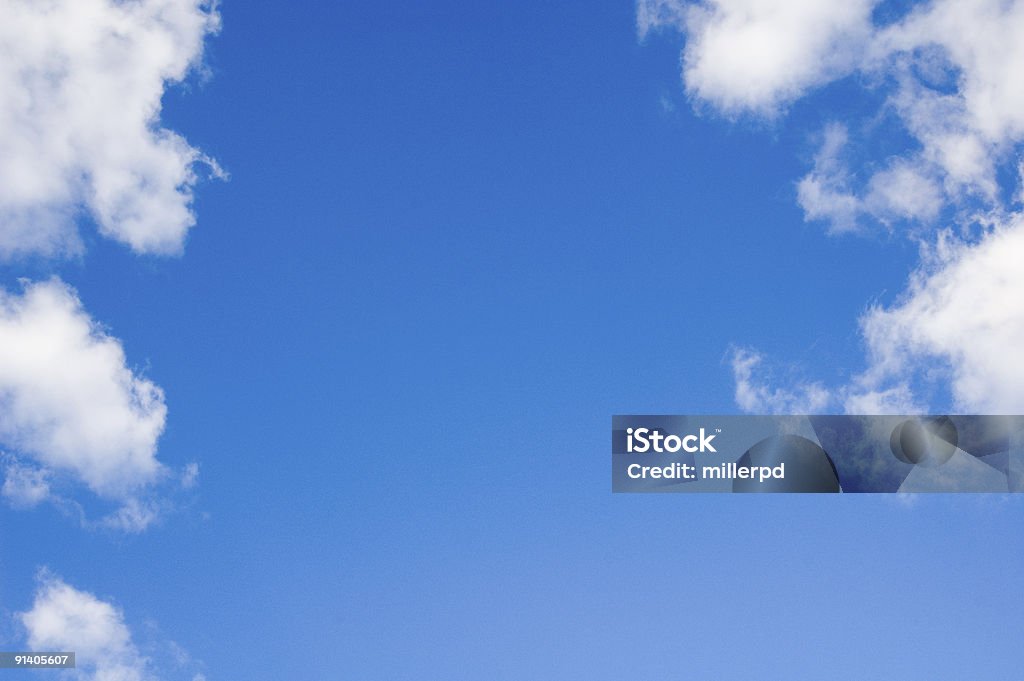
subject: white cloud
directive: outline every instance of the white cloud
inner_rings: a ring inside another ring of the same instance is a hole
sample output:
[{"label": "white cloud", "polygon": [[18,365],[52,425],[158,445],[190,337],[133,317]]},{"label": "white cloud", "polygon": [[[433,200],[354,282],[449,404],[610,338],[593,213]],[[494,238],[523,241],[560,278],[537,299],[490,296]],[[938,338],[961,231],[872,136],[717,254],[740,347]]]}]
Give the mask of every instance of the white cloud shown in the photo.
[{"label": "white cloud", "polygon": [[870,387],[873,382],[869,377],[857,381],[854,385],[842,389],[843,394],[842,398],[844,411],[849,414],[882,415],[894,415],[927,413],[928,409],[916,398],[909,385],[904,381],[898,381],[896,385],[882,389]]},{"label": "white cloud", "polygon": [[[730,116],[744,113],[772,117],[813,88],[859,71],[862,81],[886,94],[884,113],[891,115],[916,144],[870,173],[850,173],[839,156],[845,141],[836,145],[835,131],[849,126],[833,123],[812,172],[799,183],[799,198],[808,219],[826,221],[834,233],[854,230],[860,218],[869,217],[888,224],[898,220],[933,223],[944,206],[996,209],[999,198],[998,174],[1001,166],[1016,163],[1012,147],[1024,139],[1024,84],[1017,65],[1024,63],[1024,2],[997,0],[942,0],[923,4],[888,26],[872,25],[871,14],[878,1],[752,0],[639,0],[636,10],[640,35],[659,27],[673,27],[687,35],[682,57],[682,77],[690,95]],[[851,179],[863,175],[858,185]]]},{"label": "white cloud", "polygon": [[933,173],[943,178],[944,199],[953,202],[976,197],[990,202],[995,200],[997,191],[995,162],[999,155],[998,144],[993,140],[986,140],[969,127],[965,117],[964,102],[961,96],[938,93],[913,80],[902,78],[900,86],[890,99],[891,106],[899,115],[905,127],[920,144],[920,151],[907,157],[906,162],[912,162],[928,173]]},{"label": "white cloud", "polygon": [[124,501],[123,505],[115,511],[102,518],[98,525],[121,532],[132,533],[140,532],[150,527],[160,516],[161,510],[159,504],[153,501],[144,501],[132,496]]},{"label": "white cloud", "polygon": [[813,414],[825,412],[832,400],[830,392],[819,383],[800,383],[789,389],[771,388],[763,369],[763,356],[756,352],[746,349],[735,349],[732,354],[731,363],[736,386],[735,397],[737,404],[745,411],[762,414]]},{"label": "white cloud", "polygon": [[[727,112],[768,112],[805,94],[811,86],[822,84],[858,70],[870,73],[884,72],[896,80],[906,118],[921,129],[937,123],[939,128],[972,132],[988,143],[1024,136],[1024,88],[1016,66],[1024,62],[1024,2],[1000,0],[941,0],[919,4],[916,9],[889,26],[873,26],[871,15],[880,0],[637,0],[637,25],[641,37],[658,28],[667,27],[683,31],[687,38],[682,60],[684,82],[694,95]],[[956,92],[945,98],[920,99],[923,94],[939,95],[945,82],[952,79]]]},{"label": "white cloud", "polygon": [[[31,610],[18,614],[18,619],[26,631],[28,648],[35,651],[74,651],[76,655],[76,670],[66,673],[79,681],[159,681],[152,660],[140,652],[120,608],[90,593],[77,589],[45,570],[39,574],[39,581]],[[169,642],[157,646],[175,651],[180,659],[172,660],[172,667],[192,666],[191,658],[176,644]],[[193,681],[206,678],[200,673],[191,674]]]},{"label": "white cloud", "polygon": [[[865,60],[858,67],[892,89],[887,98],[887,108],[917,145],[869,178],[864,187],[863,212],[884,222],[895,218],[932,223],[944,205],[976,211],[1001,210],[998,177],[1001,167],[1017,171],[1014,149],[1024,138],[1024,81],[1020,80],[1018,64],[1024,63],[1024,2],[1004,2],[1000,0],[944,0],[922,5],[894,25],[876,29],[864,47]],[[808,219],[830,218],[806,208]]]},{"label": "white cloud", "polygon": [[868,186],[868,192],[865,202],[869,211],[884,221],[895,220],[913,220],[927,223],[937,218],[943,202],[940,190],[933,181],[912,163],[900,160],[883,170],[873,175]]},{"label": "white cloud", "polygon": [[4,480],[1,493],[15,508],[31,508],[50,498],[49,473],[46,469],[32,465],[26,465],[11,456],[4,468]]},{"label": "white cloud", "polygon": [[997,176],[1001,166],[1015,162],[1013,148],[1024,139],[1024,83],[1020,78],[1019,65],[1024,63],[1024,2],[997,0],[941,0],[919,7],[902,21],[876,33],[872,50],[878,60],[876,67],[888,72],[896,87],[888,102],[921,148],[913,160],[921,168],[942,178],[945,199],[954,206],[966,200],[979,200],[992,207],[999,201]]},{"label": "white cloud", "polygon": [[[1024,409],[1024,362],[1018,359],[1024,338],[1024,218],[1019,210],[1024,134],[1024,0],[937,0],[921,3],[887,25],[872,25],[870,15],[877,2],[799,2],[744,0],[706,0],[702,2],[643,0],[637,5],[640,34],[659,26],[672,26],[686,34],[682,75],[689,94],[728,115],[743,113],[772,116],[813,87],[853,72],[885,102],[879,111],[865,113],[863,121],[837,120],[826,126],[812,170],[797,183],[797,197],[807,219],[825,222],[832,233],[856,231],[867,221],[906,225],[926,254],[895,305],[872,307],[860,320],[867,353],[867,369],[848,384],[829,389],[813,382],[789,388],[770,387],[761,357],[752,351],[735,354],[733,365],[739,406],[752,411],[802,411],[806,404],[832,403],[861,414],[927,411],[927,394],[950,393],[954,408],[961,411],[1018,413]],[[910,140],[893,153],[852,166],[849,131],[886,138],[880,148],[892,149],[893,139]],[[1015,176],[1011,187],[1003,179]]]},{"label": "white cloud", "polygon": [[199,464],[195,462],[189,462],[184,468],[181,474],[181,485],[183,489],[191,489],[197,485],[200,469]]},{"label": "white cloud", "polygon": [[942,56],[957,69],[957,98],[961,103],[954,108],[962,110],[952,117],[942,112],[943,124],[955,120],[987,141],[997,142],[1024,136],[1024,87],[1019,76],[1019,65],[1024,63],[1024,2],[1003,0],[938,0],[919,8],[905,20],[880,33],[878,51],[907,53],[931,46],[940,48]]},{"label": "white cloud", "polygon": [[916,272],[901,302],[889,308],[873,307],[862,320],[863,332],[869,349],[870,367],[864,378],[871,385],[881,386],[917,371],[947,375],[956,410],[972,413],[1023,413],[1024,405],[1024,289],[1024,219],[1018,216],[1013,224],[997,230],[977,244],[954,243],[937,250],[936,261]]},{"label": "white cloud", "polygon": [[195,221],[190,208],[197,164],[207,164],[215,175],[220,172],[216,165],[177,134],[160,126],[161,97],[167,84],[182,80],[201,58],[205,37],[219,29],[219,16],[212,3],[203,0],[0,0],[0,185],[0,256],[10,257],[30,253],[65,255],[81,249],[74,221],[83,210],[93,218],[104,235],[129,245],[136,252],[177,253],[182,249],[186,233]]},{"label": "white cloud", "polygon": [[133,642],[122,613],[119,609],[89,593],[75,589],[54,576],[44,572],[31,609],[18,615],[27,632],[29,648],[39,651],[75,651],[77,668],[74,674],[77,679],[96,681],[141,681],[154,678],[147,672],[147,660],[140,655]]},{"label": "white cloud", "polygon": [[101,329],[84,311],[73,290],[58,280],[28,284],[21,295],[0,291],[0,443],[35,463],[33,468],[21,463],[7,465],[4,495],[23,504],[41,500],[51,474],[68,475],[80,481],[101,497],[129,503],[124,510],[125,521],[146,519],[147,513],[133,500],[141,489],[159,480],[165,469],[155,458],[156,444],[165,424],[166,408],[162,391],[154,383],[130,371],[120,342]]},{"label": "white cloud", "polygon": [[642,40],[651,32],[664,28],[670,28],[678,30],[685,30],[686,4],[683,0],[637,0],[636,7],[637,31],[638,37]]},{"label": "white cloud", "polygon": [[857,230],[859,214],[862,210],[861,202],[849,189],[849,177],[841,155],[848,141],[848,131],[844,125],[833,123],[824,130],[822,145],[814,160],[814,170],[800,181],[797,186],[798,200],[808,220],[825,220],[834,234]]},{"label": "white cloud", "polygon": [[809,89],[851,72],[855,67],[871,31],[870,16],[874,0],[708,0],[703,3],[662,0],[640,0],[637,7],[638,29],[642,36],[655,28],[665,25],[682,29],[688,37],[683,54],[683,77],[688,93],[729,113],[751,111],[771,116]]},{"label": "white cloud", "polygon": [[1024,217],[1017,215],[1011,224],[997,229],[976,243],[967,243],[947,233],[912,277],[900,300],[890,307],[874,306],[860,320],[867,351],[868,368],[847,385],[827,389],[820,382],[775,388],[762,368],[764,358],[752,351],[737,351],[733,360],[737,404],[746,411],[761,413],[807,413],[809,405],[840,404],[848,414],[900,414],[929,412],[927,402],[911,385],[929,391],[937,385],[946,386],[952,397],[951,410],[960,413],[1024,413],[1024,406],[1024,298]]},{"label": "white cloud", "polygon": [[[216,163],[161,124],[161,100],[168,85],[181,81],[201,63],[205,39],[220,28],[216,0],[0,0],[0,259],[33,254],[63,257],[81,251],[77,221],[91,216],[103,235],[127,244],[137,253],[178,253],[195,221],[191,207],[198,166],[205,165],[213,175],[222,175]],[[159,386],[131,372],[120,342],[102,330],[82,308],[73,291],[57,280],[27,286],[21,295],[0,291],[0,444],[12,453],[4,458],[2,495],[11,505],[28,508],[46,500],[57,501],[64,511],[82,514],[84,523],[132,531],[143,529],[157,518],[160,505],[143,492],[166,475],[155,456],[167,409]],[[80,505],[60,496],[68,480],[79,482],[120,508],[97,523],[85,522]],[[183,478],[183,485],[194,484],[195,474]]]},{"label": "white cloud", "polygon": [[914,224],[919,228],[934,224],[948,200],[937,168],[923,160],[920,154],[894,159],[886,166],[874,173],[860,190],[856,188],[844,154],[848,141],[848,130],[845,125],[833,122],[825,128],[821,147],[815,157],[813,170],[797,183],[797,198],[807,221],[824,221],[832,235],[860,231],[867,216],[889,226],[898,223]]}]

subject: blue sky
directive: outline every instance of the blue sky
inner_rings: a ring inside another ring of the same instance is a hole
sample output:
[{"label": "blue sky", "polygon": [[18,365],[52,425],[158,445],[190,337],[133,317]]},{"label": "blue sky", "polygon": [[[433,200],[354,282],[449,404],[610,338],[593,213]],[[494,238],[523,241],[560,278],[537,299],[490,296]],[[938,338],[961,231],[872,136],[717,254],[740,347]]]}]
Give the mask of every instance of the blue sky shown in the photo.
[{"label": "blue sky", "polygon": [[[607,431],[611,414],[847,410],[857,407],[1015,411],[1018,383],[998,384],[957,335],[920,323],[960,309],[941,283],[967,278],[990,244],[1015,236],[1017,120],[975,128],[998,154],[999,197],[986,194],[984,168],[965,180],[951,161],[928,155],[938,123],[901,107],[903,68],[941,72],[920,80],[942,93],[942,60],[896,64],[867,54],[834,65],[829,54],[865,40],[854,16],[825,48],[827,72],[806,72],[789,63],[759,75],[763,93],[701,66],[702,50],[740,21],[724,1],[703,25],[671,1],[640,4],[660,19],[638,40],[638,8],[630,3],[418,4],[224,2],[218,32],[195,2],[166,0],[182,33],[181,84],[168,84],[156,128],[176,131],[216,164],[177,147],[160,164],[138,161],[146,204],[119,193],[103,204],[104,186],[144,153],[105,154],[112,132],[57,107],[48,113],[83,158],[46,167],[51,136],[9,129],[41,146],[0,168],[0,177],[86,177],[44,195],[0,191],[0,215],[13,235],[28,208],[59,206],[55,216],[30,213],[36,241],[0,241],[7,320],[33,290],[51,294],[97,325],[74,349],[114,338],[126,356],[109,371],[159,386],[162,395],[143,416],[131,405],[122,449],[88,451],[113,466],[76,462],[21,406],[47,403],[18,370],[18,324],[0,327],[0,381],[11,396],[0,425],[8,475],[30,469],[50,482],[42,501],[11,494],[0,512],[0,640],[8,651],[27,645],[26,612],[68,612],[76,604],[112,604],[103,632],[130,632],[131,643],[108,643],[126,679],[306,679],[1017,678],[1022,568],[1019,500],[990,497],[733,498],[610,494]],[[177,162],[197,169],[193,200],[149,192]],[[113,88],[134,78],[70,53],[85,82]],[[936,205],[888,203],[878,187],[905,180]],[[848,132],[847,170],[824,151],[837,120]],[[902,5],[863,3],[879,26],[904,19]],[[958,95],[968,103],[987,73],[964,68]],[[1024,318],[1011,280],[999,294],[1012,320]],[[949,225],[956,225],[952,255],[927,256]],[[38,53],[25,47],[10,71],[26,78]],[[805,177],[832,192],[816,204],[800,188]],[[1006,325],[985,353],[1019,340]],[[927,24],[871,43],[910,41]],[[32,13],[0,1],[12,25]],[[141,509],[143,520],[112,520],[124,508]],[[83,667],[81,679],[102,678],[103,665]],[[146,130],[146,119],[125,119],[124,130]],[[110,0],[88,0],[101,17]],[[753,356],[756,374],[736,369]],[[71,431],[91,436],[92,421]]]}]

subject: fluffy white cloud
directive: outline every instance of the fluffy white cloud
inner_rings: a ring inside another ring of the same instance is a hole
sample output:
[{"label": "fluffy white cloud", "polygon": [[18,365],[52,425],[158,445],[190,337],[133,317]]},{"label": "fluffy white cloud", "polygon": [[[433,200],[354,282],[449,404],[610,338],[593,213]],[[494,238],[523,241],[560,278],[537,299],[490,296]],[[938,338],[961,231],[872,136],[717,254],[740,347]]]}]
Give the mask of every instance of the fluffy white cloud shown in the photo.
[{"label": "fluffy white cloud", "polygon": [[142,655],[134,641],[120,609],[88,592],[78,590],[45,570],[41,575],[32,608],[17,615],[27,634],[27,642],[30,649],[40,651],[75,651],[77,669],[69,674],[80,681],[158,681],[149,659]]},{"label": "fluffy white cloud", "polygon": [[31,649],[43,651],[74,651],[76,655],[76,678],[97,681],[140,681],[153,678],[146,672],[146,661],[133,644],[129,630],[119,609],[87,592],[79,591],[53,576],[45,574],[36,594],[32,609],[20,614],[20,619],[28,634],[28,644]]},{"label": "fluffy white cloud", "polygon": [[65,674],[79,681],[159,681],[167,671],[174,670],[179,678],[190,678],[194,681],[205,681],[204,674],[193,671],[197,664],[185,650],[172,641],[144,641],[143,649],[151,652],[153,659],[141,653],[125,620],[123,612],[113,604],[85,591],[79,590],[44,569],[39,575],[37,588],[31,609],[17,614],[17,618],[25,630],[28,648],[39,651],[74,651],[76,655],[76,669]]},{"label": "fluffy white cloud", "polygon": [[160,126],[161,98],[167,83],[182,80],[201,57],[205,37],[218,29],[219,16],[210,0],[0,0],[0,173],[0,257],[32,253],[55,255],[73,253],[81,247],[74,220],[84,210],[95,220],[102,234],[125,243],[137,252],[174,253],[181,251],[186,233],[195,221],[190,207],[197,163],[206,163],[215,175],[220,172],[216,165],[177,134]]},{"label": "fluffy white cloud", "polygon": [[971,413],[1024,413],[1024,301],[1024,218],[1018,217],[1014,223],[991,234],[977,244],[951,243],[938,248],[933,261],[915,274],[901,302],[889,308],[873,307],[861,322],[869,350],[870,368],[862,380],[869,386],[883,386],[916,372],[948,376],[956,410]]},{"label": "fluffy white cloud", "polygon": [[[865,57],[859,68],[890,89],[886,110],[895,115],[902,128],[916,141],[916,147],[870,177],[859,191],[865,196],[859,205],[864,214],[884,221],[900,219],[932,223],[944,206],[975,211],[1003,210],[998,179],[1001,167],[1011,169],[1016,160],[1014,150],[1024,139],[1024,82],[1020,79],[1017,65],[1024,63],[1024,2],[995,0],[941,0],[920,6],[896,23],[875,30],[864,47]],[[833,219],[800,197],[809,219]],[[804,182],[819,174],[817,168]]]},{"label": "fluffy white cloud", "polygon": [[[1024,136],[1024,87],[1019,76],[1019,65],[1024,62],[1024,2],[1002,0],[937,0],[919,8],[902,21],[882,31],[875,52],[908,54],[917,51],[921,60],[942,60],[937,70],[941,73],[948,65],[956,69],[956,103],[939,112],[941,119],[936,119],[923,112],[922,116],[940,123],[939,127],[952,127],[954,123],[974,133],[989,143]],[[925,48],[939,48],[938,54]]]},{"label": "fluffy white cloud", "polygon": [[755,111],[773,116],[786,104],[802,95],[807,89],[846,74],[854,69],[871,33],[870,13],[875,0],[708,0],[702,3],[665,0],[639,0],[638,5],[638,29],[641,36],[661,25],[675,26],[686,32],[688,39],[683,54],[683,78],[688,92],[726,112]]},{"label": "fluffy white cloud", "polygon": [[943,203],[940,189],[933,180],[914,163],[898,160],[883,170],[873,175],[869,183],[865,201],[867,211],[883,221],[902,220],[930,223],[937,218]]},{"label": "fluffy white cloud", "polygon": [[[162,476],[164,467],[155,459],[156,444],[165,424],[166,408],[162,391],[152,382],[131,372],[120,342],[103,331],[83,310],[74,292],[62,282],[55,280],[27,285],[21,295],[0,291],[0,443],[23,458],[31,458],[34,467],[18,461],[7,466],[3,494],[25,506],[45,496],[50,472],[73,476],[102,497],[121,501],[132,500],[137,492]],[[137,520],[146,518],[144,511],[125,512]]]},{"label": "fluffy white cloud", "polygon": [[1024,319],[1024,217],[1018,215],[1010,225],[999,227],[976,243],[967,243],[946,232],[918,270],[912,274],[908,288],[894,306],[873,306],[860,320],[868,354],[868,368],[849,384],[829,389],[818,382],[777,388],[761,367],[764,358],[751,351],[738,351],[732,360],[737,404],[746,411],[762,413],[810,413],[817,407],[840,406],[848,413],[871,414],[921,413],[929,411],[925,401],[912,387],[913,383],[928,392],[938,385],[947,387],[952,397],[951,410],[960,413],[1024,413]]},{"label": "fluffy white cloud", "polygon": [[820,220],[826,222],[831,233],[838,234],[857,231],[862,226],[862,216],[870,216],[887,225],[899,222],[931,225],[936,221],[945,202],[941,185],[937,182],[932,168],[920,162],[919,158],[894,160],[887,166],[873,174],[860,195],[855,190],[843,153],[848,141],[848,131],[845,125],[833,123],[824,129],[822,144],[815,158],[813,170],[797,183],[797,198],[808,220]]},{"label": "fluffy white cloud", "polygon": [[[638,0],[637,19],[641,36],[659,27],[672,26],[687,35],[682,57],[682,76],[689,94],[728,115],[743,113],[772,116],[813,88],[854,72],[887,95],[883,113],[892,114],[917,145],[872,172],[848,172],[840,158],[835,131],[847,127],[837,123],[827,132],[813,171],[799,183],[799,199],[809,220],[825,220],[834,232],[851,231],[864,216],[885,222],[910,221],[932,224],[945,206],[990,210],[998,207],[1000,166],[1015,162],[1013,147],[1024,139],[1024,83],[1016,66],[1024,62],[1024,2],[999,0],[939,0],[921,5],[887,26],[871,23],[877,0],[833,1],[798,0]],[[850,179],[864,177],[856,187]]]},{"label": "fluffy white cloud", "polygon": [[[101,232],[141,253],[178,253],[194,221],[191,206],[198,165],[204,165],[215,175],[222,174],[217,165],[177,134],[160,126],[161,100],[167,85],[183,80],[200,62],[206,37],[220,29],[216,0],[0,0],[0,217],[0,259],[32,254],[61,257],[82,248],[76,224],[84,214],[93,219]],[[129,369],[120,343],[92,321],[70,289],[57,280],[26,286],[22,295],[0,291],[0,445],[10,451],[3,459],[3,497],[14,506],[29,507],[51,498],[75,514],[82,509],[57,495],[68,479],[80,481],[101,497],[122,505],[98,524],[125,530],[141,530],[157,517],[160,505],[142,493],[166,473],[154,454],[167,412],[160,388]],[[194,484],[195,473],[185,475],[183,484]]]},{"label": "fluffy white cloud", "polygon": [[[673,26],[686,34],[682,76],[690,94],[726,114],[775,115],[810,88],[855,71],[863,76],[859,81],[883,95],[884,105],[856,130],[865,135],[898,135],[911,141],[898,154],[852,166],[848,151],[853,121],[838,120],[826,126],[812,170],[797,183],[797,198],[808,220],[825,221],[833,233],[858,230],[866,221],[907,225],[927,254],[894,305],[872,307],[860,320],[867,353],[867,369],[848,384],[830,390],[815,382],[788,388],[771,387],[761,356],[751,351],[736,352],[733,359],[737,404],[750,411],[807,411],[818,405],[835,405],[858,414],[926,411],[922,394],[949,388],[955,410],[1018,413],[1024,409],[1024,362],[1018,359],[1024,340],[1024,218],[1019,209],[1022,166],[1019,159],[1024,137],[1024,0],[937,0],[921,3],[885,25],[874,25],[871,14],[877,2],[787,2],[783,0],[640,0],[637,17],[641,35],[660,26]],[[1016,175],[1013,188],[1004,179]]]}]

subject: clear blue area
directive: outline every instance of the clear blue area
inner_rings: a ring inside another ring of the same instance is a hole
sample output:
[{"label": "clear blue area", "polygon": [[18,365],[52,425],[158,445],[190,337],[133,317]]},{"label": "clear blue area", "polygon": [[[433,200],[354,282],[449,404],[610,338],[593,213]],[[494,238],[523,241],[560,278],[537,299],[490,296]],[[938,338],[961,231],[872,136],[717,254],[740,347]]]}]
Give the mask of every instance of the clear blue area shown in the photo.
[{"label": "clear blue area", "polygon": [[[185,508],[138,538],[83,532],[52,509],[0,513],[0,605],[8,614],[31,606],[33,571],[46,564],[77,587],[117,600],[139,640],[172,638],[203,663],[209,681],[305,679],[1018,679],[1024,545],[1020,501],[990,497],[926,498],[907,508],[896,497],[778,498],[613,496],[610,492],[609,429],[613,413],[734,413],[728,349],[738,343],[798,363],[812,377],[838,381],[864,367],[855,320],[871,300],[891,301],[916,257],[912,245],[890,237],[832,238],[802,220],[793,184],[810,166],[814,131],[835,112],[858,106],[856,89],[841,82],[802,101],[779,123],[731,122],[691,107],[678,80],[679,37],[656,36],[637,44],[632,3],[225,2],[223,33],[209,45],[210,81],[192,80],[166,97],[164,122],[223,163],[232,180],[199,187],[197,226],[182,259],[140,258],[93,234],[83,261],[27,268],[38,279],[55,271],[78,289],[87,310],[124,341],[130,360],[166,390],[170,414],[159,457],[172,466],[201,462],[200,486]],[[9,287],[26,267],[3,270]]]}]

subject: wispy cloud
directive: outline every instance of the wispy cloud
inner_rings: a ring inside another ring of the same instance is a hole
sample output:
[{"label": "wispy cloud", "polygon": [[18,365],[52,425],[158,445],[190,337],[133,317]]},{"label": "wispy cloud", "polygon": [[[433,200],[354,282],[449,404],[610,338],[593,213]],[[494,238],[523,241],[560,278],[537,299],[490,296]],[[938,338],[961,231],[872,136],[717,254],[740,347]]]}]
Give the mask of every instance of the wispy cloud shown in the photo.
[{"label": "wispy cloud", "polygon": [[814,414],[826,411],[832,399],[832,395],[822,384],[814,382],[804,382],[785,388],[772,387],[765,373],[762,355],[750,349],[736,348],[731,353],[730,361],[736,385],[735,398],[738,405],[746,411],[767,414]]},{"label": "wispy cloud", "polygon": [[814,169],[798,183],[798,200],[809,220],[825,220],[833,233],[839,233],[856,231],[862,208],[862,201],[851,192],[849,173],[841,154],[848,141],[848,132],[846,126],[834,122],[824,130],[822,144],[814,160]]}]

